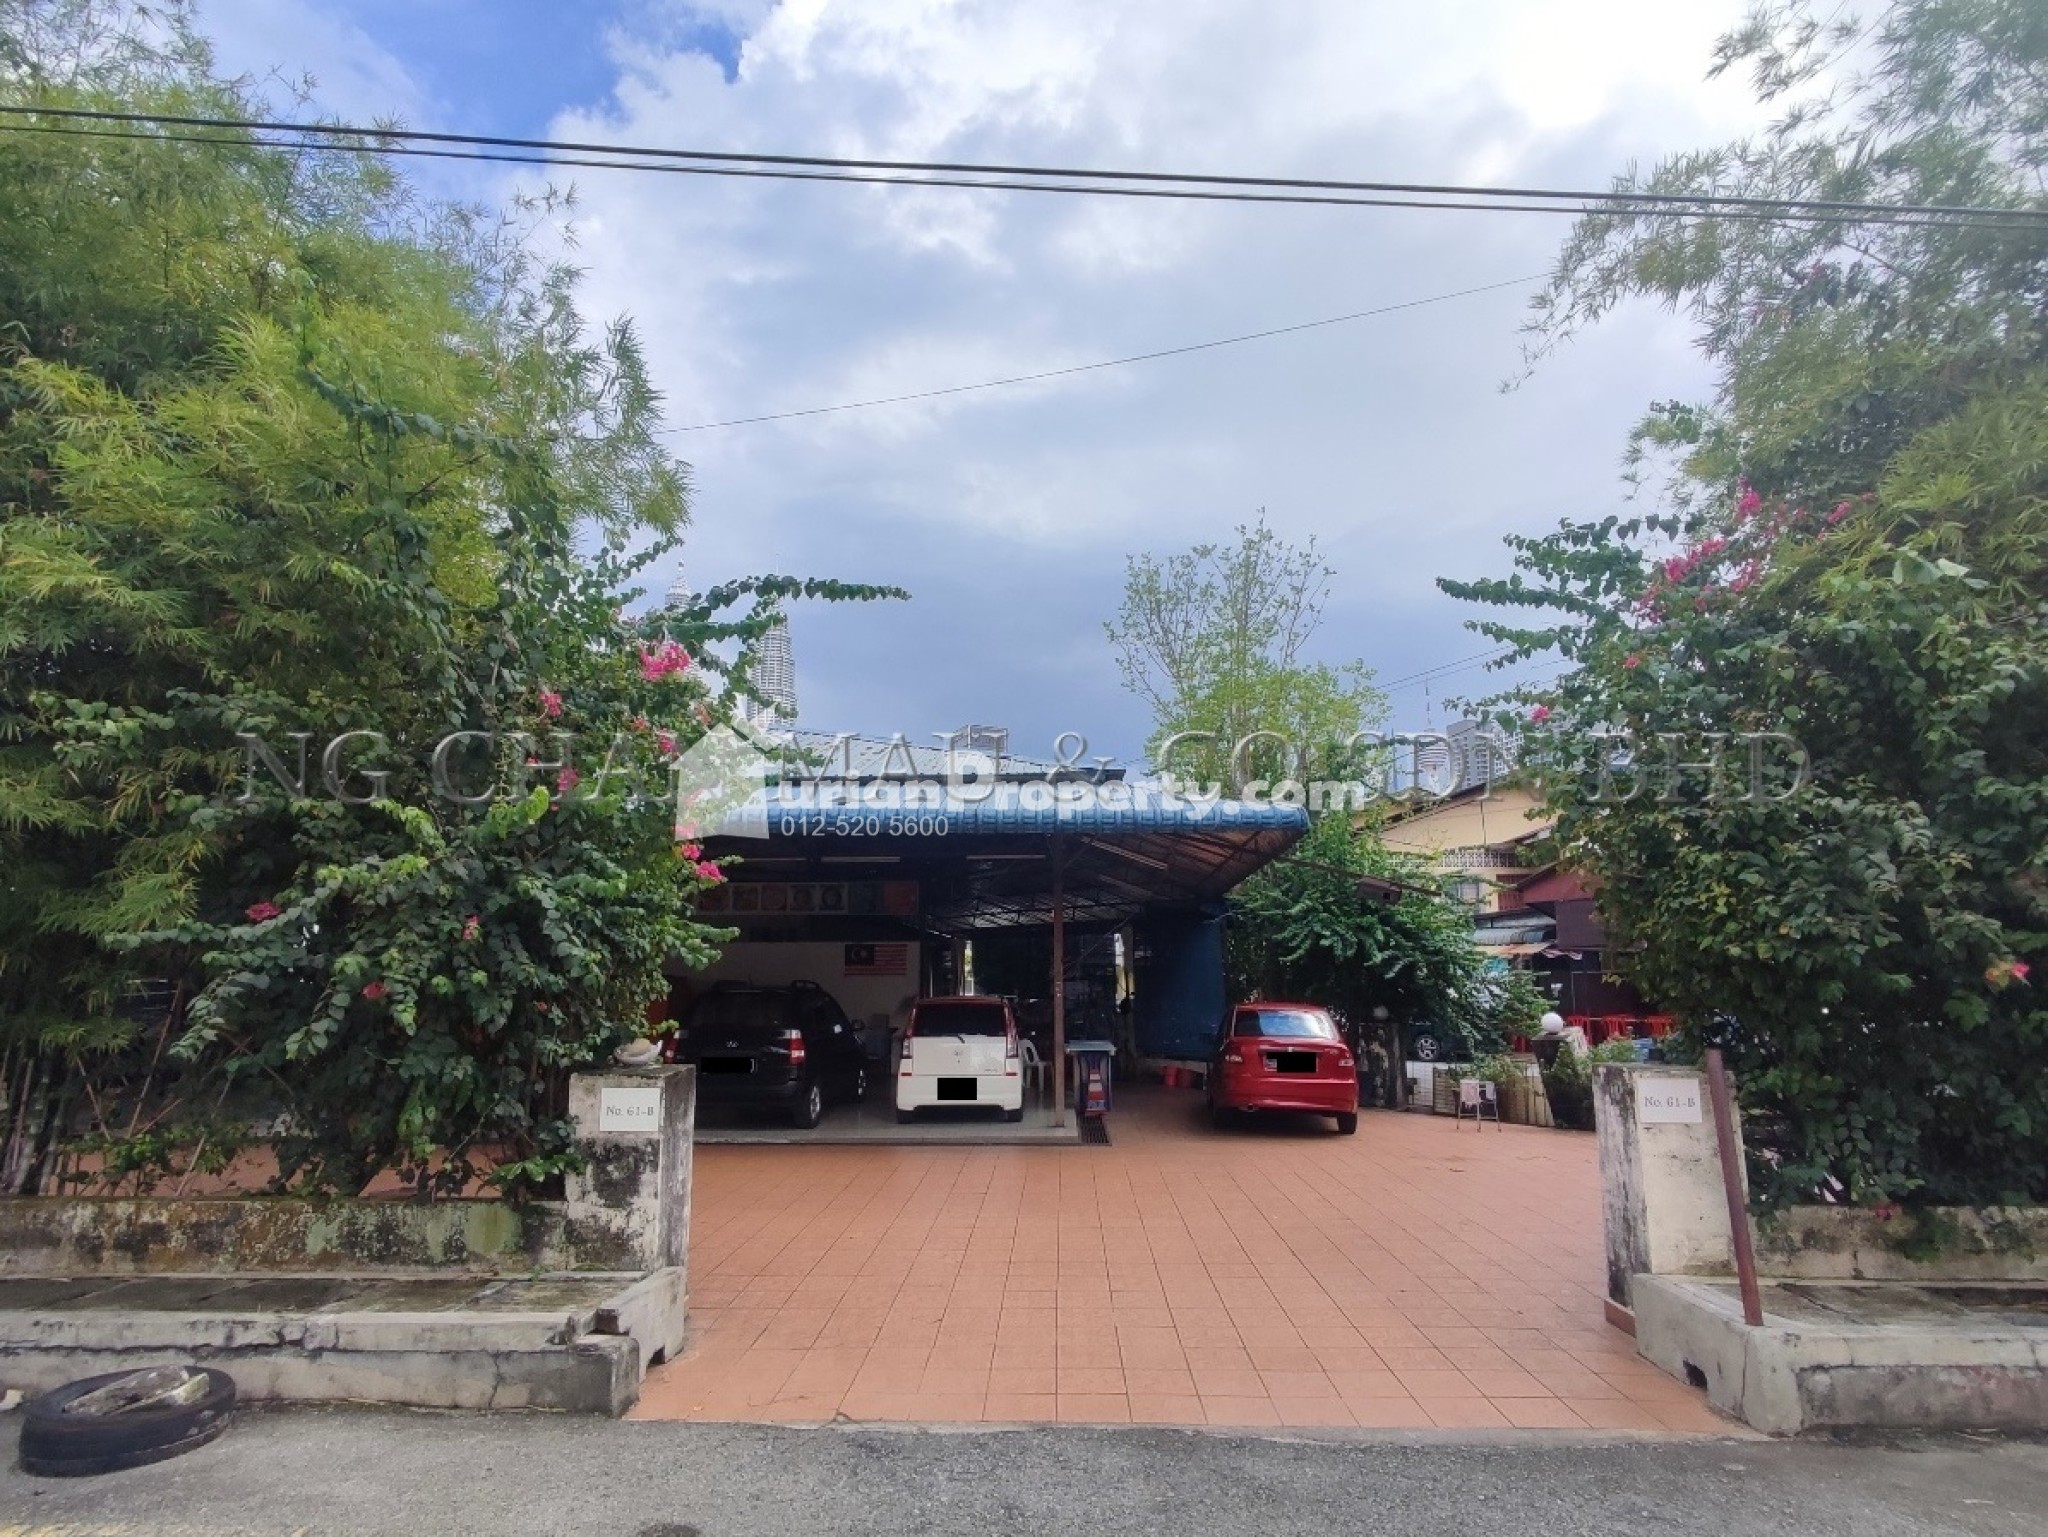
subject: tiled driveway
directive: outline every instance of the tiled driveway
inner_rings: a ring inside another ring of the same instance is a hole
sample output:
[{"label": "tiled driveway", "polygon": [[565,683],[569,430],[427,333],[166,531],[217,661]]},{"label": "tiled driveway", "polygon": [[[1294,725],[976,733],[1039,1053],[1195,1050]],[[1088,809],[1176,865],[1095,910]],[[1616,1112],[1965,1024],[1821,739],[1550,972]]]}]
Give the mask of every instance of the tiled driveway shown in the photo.
[{"label": "tiled driveway", "polygon": [[1698,1393],[1661,1375],[1602,1321],[1602,1254],[1597,1173],[1591,1136],[1530,1128],[1459,1127],[1443,1117],[1368,1112],[1354,1138],[1335,1137],[1323,1123],[1217,1135],[1196,1116],[1194,1095],[1163,1090],[1120,1095],[1110,1148],[710,1147],[698,1150],[691,1283],[693,1349],[651,1373],[636,1414],[644,1419],[1125,1422],[1235,1426],[1540,1427],[1726,1432]]}]

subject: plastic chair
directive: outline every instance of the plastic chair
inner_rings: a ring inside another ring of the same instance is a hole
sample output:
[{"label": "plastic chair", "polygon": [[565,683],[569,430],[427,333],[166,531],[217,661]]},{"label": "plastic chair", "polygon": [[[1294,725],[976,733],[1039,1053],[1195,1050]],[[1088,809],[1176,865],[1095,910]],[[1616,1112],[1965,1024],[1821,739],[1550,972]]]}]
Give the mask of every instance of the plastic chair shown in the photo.
[{"label": "plastic chair", "polygon": [[1456,1120],[1460,1122],[1469,1114],[1475,1120],[1475,1128],[1481,1126],[1489,1111],[1497,1127],[1501,1125],[1497,1086],[1489,1080],[1473,1078],[1459,1079]]},{"label": "plastic chair", "polygon": [[1019,1043],[1025,1090],[1028,1096],[1035,1092],[1042,1101],[1050,1095],[1050,1062],[1040,1054],[1034,1043],[1028,1038],[1021,1038]]}]

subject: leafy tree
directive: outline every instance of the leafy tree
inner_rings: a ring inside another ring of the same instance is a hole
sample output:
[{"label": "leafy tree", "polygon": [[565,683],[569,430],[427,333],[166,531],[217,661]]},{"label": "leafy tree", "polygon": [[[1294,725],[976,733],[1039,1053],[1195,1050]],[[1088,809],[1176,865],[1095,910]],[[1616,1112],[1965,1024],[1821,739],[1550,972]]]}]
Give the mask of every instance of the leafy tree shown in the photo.
[{"label": "leafy tree", "polygon": [[[563,1077],[633,1032],[670,956],[703,959],[722,933],[693,920],[693,895],[721,872],[675,850],[662,784],[667,758],[717,718],[722,699],[686,661],[729,639],[746,651],[780,598],[865,596],[868,590],[774,578],[728,585],[687,611],[628,618],[635,576],[681,537],[688,480],[654,438],[658,407],[629,325],[591,334],[574,306],[574,273],[535,261],[524,235],[552,201],[501,218],[425,207],[376,159],[270,149],[228,132],[200,144],[44,122],[0,132],[0,1088],[0,1189],[36,1188],[79,1120],[115,1169],[162,1163],[180,1125],[217,1134],[220,1106],[278,1116],[280,1184],[349,1191],[391,1166],[426,1190],[456,1188],[487,1168],[515,1191],[552,1177],[566,1162]],[[212,69],[182,5],[151,13],[72,0],[0,0],[0,89],[10,100],[256,118],[258,104]],[[249,769],[247,735],[279,754],[284,777]],[[435,759],[451,732],[471,751]],[[313,744],[301,776],[293,734]],[[354,732],[330,766],[321,749]]]},{"label": "leafy tree", "polygon": [[[1906,0],[1866,22],[1799,3],[1765,8],[1721,44],[1716,69],[1746,66],[1784,115],[1763,139],[1675,157],[1616,191],[1984,207],[2008,216],[1661,217],[1623,209],[1582,219],[1539,306],[1531,355],[1540,355],[1634,295],[1654,295],[1691,316],[1719,378],[1711,400],[1659,406],[1635,435],[1635,468],[1662,496],[1658,510],[1566,524],[1556,534],[1511,540],[1518,572],[1505,580],[1441,583],[1453,596],[1532,611],[1530,622],[1477,625],[1524,656],[1554,649],[1574,667],[1546,691],[1521,697],[1564,859],[1595,877],[1617,954],[1644,990],[1682,1013],[1695,1040],[1722,1040],[1741,1079],[1760,1200],[1987,1202],[2048,1198],[2048,1007],[2030,973],[2048,953],[2048,689],[2048,207],[2040,177],[2048,158],[2048,25],[2027,0]],[[1795,736],[1811,759],[1805,774],[1716,745],[1720,735],[1758,731]],[[1804,97],[1834,64],[1841,83]]]},{"label": "leafy tree", "polygon": [[[1504,1047],[1508,1021],[1499,1010],[1505,995],[1484,973],[1467,914],[1441,894],[1437,877],[1419,861],[1392,854],[1354,828],[1344,815],[1315,817],[1309,835],[1289,854],[1249,878],[1232,893],[1226,967],[1234,998],[1279,998],[1317,1003],[1335,1011],[1359,1043],[1379,1041],[1387,1074],[1397,1071],[1402,1028],[1423,1021],[1484,1051]],[[1393,903],[1360,896],[1359,881],[1369,875],[1400,883],[1408,889]]]},{"label": "leafy tree", "polygon": [[[1385,704],[1362,663],[1339,667],[1305,662],[1302,653],[1320,624],[1333,573],[1310,542],[1298,548],[1281,539],[1261,519],[1226,546],[1204,544],[1162,560],[1145,554],[1130,558],[1120,617],[1107,627],[1127,687],[1151,704],[1155,726],[1148,746],[1155,766],[1181,781],[1242,791],[1251,780],[1366,780],[1377,765],[1353,738],[1380,719]],[[1287,857],[1250,878],[1232,894],[1226,971],[1234,996],[1299,999],[1331,1007],[1361,1041],[1383,1035],[1386,1063],[1398,1061],[1401,1026],[1423,1020],[1455,1033],[1480,1022],[1480,962],[1467,916],[1442,896],[1426,868],[1386,852],[1370,819],[1357,823],[1342,804],[1315,817],[1308,838]],[[1414,892],[1391,906],[1360,899],[1358,879],[1369,874],[1407,880]]]},{"label": "leafy tree", "polygon": [[1303,649],[1319,628],[1332,574],[1311,541],[1297,548],[1269,529],[1262,518],[1255,526],[1239,527],[1234,545],[1203,544],[1161,560],[1147,554],[1128,558],[1124,599],[1117,620],[1105,626],[1127,688],[1151,705],[1155,724],[1148,748],[1156,767],[1186,779],[1240,790],[1250,778],[1307,778],[1318,762],[1334,766],[1348,760],[1342,752],[1355,734],[1379,720],[1384,704],[1362,663],[1333,666],[1304,660]]}]

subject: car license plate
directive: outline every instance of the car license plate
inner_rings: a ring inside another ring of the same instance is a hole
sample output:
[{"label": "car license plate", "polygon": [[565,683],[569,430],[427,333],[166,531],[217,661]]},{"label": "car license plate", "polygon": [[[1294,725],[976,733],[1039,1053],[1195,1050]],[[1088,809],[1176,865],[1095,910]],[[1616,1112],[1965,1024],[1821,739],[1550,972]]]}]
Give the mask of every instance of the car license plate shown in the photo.
[{"label": "car license plate", "polygon": [[1313,1074],[1318,1070],[1320,1059],[1318,1053],[1301,1051],[1283,1051],[1272,1054],[1271,1060],[1275,1070],[1282,1073]]},{"label": "car license plate", "polygon": [[949,1077],[937,1079],[937,1095],[940,1100],[971,1101],[978,1099],[977,1080],[973,1078]]},{"label": "car license plate", "polygon": [[732,1074],[751,1073],[755,1067],[752,1057],[738,1056],[708,1056],[700,1059],[698,1064],[700,1071],[709,1074]]}]

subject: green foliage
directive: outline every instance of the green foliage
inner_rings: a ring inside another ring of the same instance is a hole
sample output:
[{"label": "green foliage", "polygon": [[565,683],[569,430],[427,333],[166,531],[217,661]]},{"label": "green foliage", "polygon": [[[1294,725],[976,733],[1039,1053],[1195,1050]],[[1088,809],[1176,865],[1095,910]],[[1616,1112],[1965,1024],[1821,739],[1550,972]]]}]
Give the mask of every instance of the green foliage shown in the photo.
[{"label": "green foliage", "polygon": [[1236,794],[1252,779],[1346,778],[1353,735],[1379,721],[1385,704],[1361,662],[1337,666],[1304,661],[1302,651],[1319,626],[1332,575],[1311,541],[1304,547],[1291,546],[1265,525],[1263,518],[1229,545],[1203,544],[1164,559],[1142,554],[1128,559],[1124,597],[1117,622],[1105,626],[1126,687],[1151,705],[1155,726],[1147,747],[1155,767],[1189,781],[1217,784]]},{"label": "green foliage", "polygon": [[1583,1054],[1562,1043],[1551,1063],[1542,1067],[1541,1075],[1553,1120],[1559,1127],[1589,1131],[1594,1125],[1592,1093],[1592,1069],[1601,1063],[1627,1063],[1635,1060],[1634,1044],[1625,1040],[1613,1040],[1600,1043]]},{"label": "green foliage", "polygon": [[[1517,573],[1504,581],[1443,582],[1455,596],[1532,612],[1532,623],[1477,626],[1525,655],[1553,649],[1574,667],[1538,697],[1524,756],[1541,772],[1562,859],[1595,878],[1616,954],[1638,985],[1688,1020],[1693,1041],[1720,1039],[1741,1082],[1760,1199],[1983,1203],[2048,1197],[2048,1004],[2031,973],[2048,955],[2048,410],[2048,269],[2040,227],[1654,219],[1602,214],[1578,225],[1536,321],[1537,353],[1634,295],[1653,294],[1691,314],[1720,379],[1712,401],[1659,407],[1637,435],[1638,471],[1663,470],[1665,511],[1570,524],[1543,538],[1513,538]],[[1628,188],[2040,209],[2048,30],[2023,0],[1922,0],[1890,7],[1875,25],[1876,64],[1823,101],[1795,102],[1765,141],[1674,158]],[[1801,3],[1764,13],[1722,45],[1721,67],[1750,63],[1767,97],[1796,92],[1861,23],[1828,24]],[[1810,778],[1796,787],[1783,762],[1651,774],[1666,762],[1710,762],[1717,732],[1787,732],[1810,754]],[[1633,757],[1600,733],[1626,733]]]},{"label": "green foliage", "polygon": [[1480,1057],[1472,1063],[1467,1075],[1489,1082],[1504,1090],[1510,1085],[1527,1078],[1523,1066],[1511,1055],[1504,1052],[1493,1052]]},{"label": "green foliage", "polygon": [[[264,149],[224,132],[213,139],[0,134],[0,872],[0,1189],[34,1186],[80,1102],[112,1172],[154,1168],[224,1101],[262,1104],[281,1126],[279,1183],[351,1191],[385,1167],[432,1192],[490,1171],[517,1189],[559,1174],[567,1158],[563,1079],[636,1030],[672,956],[702,962],[723,934],[692,919],[694,895],[722,875],[673,844],[666,761],[719,716],[706,672],[734,671],[743,694],[752,648],[781,598],[879,596],[878,591],[777,576],[732,583],[679,610],[629,618],[638,573],[674,548],[687,514],[687,473],[658,446],[658,402],[625,322],[593,336],[576,310],[574,273],[535,261],[525,234],[555,203],[517,208],[509,219],[425,207],[376,159]],[[74,0],[0,0],[0,88],[12,100],[255,118],[258,104],[216,77],[180,6],[156,15]],[[304,793],[246,769],[240,733],[257,735],[294,768],[293,733],[313,742]],[[469,732],[454,777],[489,792],[459,803],[434,778],[435,743]],[[131,1003],[144,979],[168,979],[183,1006],[145,1017]],[[155,1100],[146,1116],[105,1114],[108,1085]],[[321,748],[344,731],[358,734],[323,786]],[[649,667],[647,652],[700,663]]]}]

